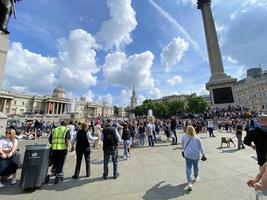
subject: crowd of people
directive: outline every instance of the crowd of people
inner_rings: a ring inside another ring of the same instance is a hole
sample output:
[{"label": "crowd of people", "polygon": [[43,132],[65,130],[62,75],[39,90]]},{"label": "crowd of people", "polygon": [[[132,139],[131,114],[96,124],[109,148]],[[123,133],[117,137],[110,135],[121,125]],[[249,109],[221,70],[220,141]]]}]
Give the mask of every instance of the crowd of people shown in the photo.
[{"label": "crowd of people", "polygon": [[[48,134],[51,146],[52,156],[51,160],[53,165],[51,170],[55,177],[55,185],[63,180],[64,175],[63,170],[64,162],[68,152],[76,151],[76,165],[72,179],[79,179],[82,159],[84,156],[86,167],[86,178],[91,175],[90,160],[91,147],[98,149],[102,146],[103,152],[103,179],[107,179],[109,173],[108,164],[110,157],[113,163],[113,178],[115,179],[119,176],[118,167],[118,148],[121,144],[123,148],[123,159],[128,160],[131,155],[131,148],[134,146],[142,147],[147,144],[151,147],[155,147],[155,143],[162,140],[160,132],[166,136],[166,142],[170,142],[171,145],[178,145],[177,130],[179,129],[184,131],[181,142],[186,165],[186,173],[188,185],[188,189],[192,191],[192,183],[199,181],[199,159],[206,160],[205,151],[198,133],[203,132],[208,132],[210,137],[216,137],[213,131],[216,129],[220,132],[229,132],[236,136],[238,143],[238,149],[245,149],[244,144],[250,146],[256,150],[258,158],[258,163],[260,167],[260,172],[255,178],[248,181],[248,185],[255,188],[255,190],[264,190],[267,186],[267,169],[266,165],[267,149],[267,123],[266,116],[253,112],[249,113],[238,110],[224,112],[208,111],[197,117],[190,119],[179,119],[175,117],[168,119],[140,118],[130,120],[110,119],[106,120],[94,119],[89,123],[85,122],[80,123],[71,121],[67,124],[62,120],[59,125],[53,124]],[[22,139],[16,136],[15,128],[11,126],[6,133],[5,137],[0,144],[0,176],[12,175],[12,184],[16,184],[16,175],[17,163],[15,154],[18,142],[17,138]],[[246,131],[245,139],[243,144],[242,135],[243,131]],[[0,187],[4,186],[0,182]],[[193,179],[192,176],[192,168],[193,170]]]}]

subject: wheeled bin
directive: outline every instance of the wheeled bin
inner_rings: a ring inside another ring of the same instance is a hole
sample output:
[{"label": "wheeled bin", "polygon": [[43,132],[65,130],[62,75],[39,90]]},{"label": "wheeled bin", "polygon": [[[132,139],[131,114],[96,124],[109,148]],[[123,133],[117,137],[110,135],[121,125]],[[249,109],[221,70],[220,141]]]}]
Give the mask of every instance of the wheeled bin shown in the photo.
[{"label": "wheeled bin", "polygon": [[25,150],[24,159],[22,167],[22,171],[20,181],[20,188],[22,189],[37,188],[41,187],[41,185],[48,181],[49,177],[47,174],[49,165],[50,145],[44,144],[38,144],[34,145],[27,145]]}]

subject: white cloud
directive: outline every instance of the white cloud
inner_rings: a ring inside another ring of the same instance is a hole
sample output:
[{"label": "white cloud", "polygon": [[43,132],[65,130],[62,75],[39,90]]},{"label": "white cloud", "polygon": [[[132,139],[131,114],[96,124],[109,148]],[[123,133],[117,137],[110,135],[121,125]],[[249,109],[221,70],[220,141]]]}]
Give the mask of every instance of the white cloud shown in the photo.
[{"label": "white cloud", "polygon": [[94,37],[89,33],[81,29],[71,30],[67,40],[66,38],[62,38],[58,40],[59,56],[58,60],[57,60],[59,68],[58,82],[62,84],[66,88],[69,90],[77,90],[78,87],[80,91],[87,90],[90,85],[96,85],[96,80],[97,78],[95,74],[99,71],[99,67],[96,64],[96,50],[100,47],[96,43]]},{"label": "white cloud", "polygon": [[228,56],[227,59],[230,63],[234,64],[238,64],[238,61],[234,59],[230,56]]},{"label": "white cloud", "polygon": [[167,80],[167,82],[168,84],[173,86],[179,83],[182,83],[183,81],[181,76],[176,76],[172,77],[172,78]]},{"label": "white cloud", "polygon": [[161,64],[165,67],[166,71],[169,71],[171,68],[173,66],[179,62],[183,57],[185,53],[188,49],[189,44],[183,39],[179,37],[175,37],[177,38],[173,38],[173,39],[167,46],[163,48],[161,55]]},{"label": "white cloud", "polygon": [[130,105],[130,100],[132,93],[132,91],[130,90],[126,90],[122,89],[121,91],[120,100],[120,105],[125,107]]},{"label": "white cloud", "polygon": [[187,40],[191,43],[195,50],[201,54],[199,46],[197,42],[191,38],[191,37],[181,24],[178,23],[176,19],[175,19],[167,12],[161,7],[153,0],[148,0],[148,1],[160,14],[161,15],[171,24],[183,35],[186,39]]},{"label": "white cloud", "polygon": [[94,96],[93,92],[90,90],[88,90],[87,93],[86,93],[83,95],[81,96],[85,97],[86,101],[88,101],[93,102]]},{"label": "white cloud", "polygon": [[138,100],[138,105],[142,105],[143,103],[146,99],[146,97],[140,94],[139,96],[138,94],[137,102]]},{"label": "white cloud", "polygon": [[154,87],[154,80],[151,76],[151,69],[153,62],[154,56],[151,51],[147,51],[140,54],[135,54],[128,57],[126,55],[124,52],[117,52],[109,54],[105,57],[105,62],[103,66],[103,72],[106,80],[112,84],[117,85],[128,88],[131,88],[133,84],[138,88],[146,89]]},{"label": "white cloud", "polygon": [[152,88],[149,92],[149,98],[154,99],[160,98],[161,97],[161,93],[159,89],[157,88]]},{"label": "white cloud", "polygon": [[54,84],[56,80],[55,75],[56,68],[55,59],[50,57],[45,57],[39,54],[34,53],[28,50],[23,48],[22,44],[18,42],[13,42],[10,47],[8,54],[7,61],[5,69],[5,87],[22,90],[35,93],[51,93]]},{"label": "white cloud", "polygon": [[137,26],[137,22],[135,17],[135,13],[136,14],[134,10],[131,6],[131,0],[107,0],[107,4],[110,10],[110,14],[111,18],[103,23],[100,30],[97,34],[97,38],[103,43],[106,50],[114,47],[117,49],[119,49],[124,46],[131,43],[132,42],[131,33],[136,27]]},{"label": "white cloud", "polygon": [[266,9],[267,9],[267,0],[245,0],[241,6],[244,7],[255,6],[262,7]]},{"label": "white cloud", "polygon": [[109,93],[98,97],[97,102],[97,103],[102,104],[112,105],[112,100],[113,102],[112,95]]}]

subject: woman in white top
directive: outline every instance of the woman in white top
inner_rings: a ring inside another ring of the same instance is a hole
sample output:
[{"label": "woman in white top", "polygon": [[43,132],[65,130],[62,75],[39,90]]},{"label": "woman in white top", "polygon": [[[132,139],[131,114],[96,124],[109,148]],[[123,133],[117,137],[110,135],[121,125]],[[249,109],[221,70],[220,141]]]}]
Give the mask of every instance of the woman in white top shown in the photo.
[{"label": "woman in white top", "polygon": [[182,137],[182,143],[184,154],[185,159],[186,163],[186,172],[188,184],[188,190],[192,191],[192,179],[191,174],[192,168],[193,166],[194,176],[193,182],[197,182],[199,179],[198,174],[199,176],[199,166],[198,168],[199,162],[200,157],[201,159],[201,153],[203,157],[204,155],[204,149],[202,145],[202,143],[200,139],[196,134],[194,127],[190,125],[190,126],[187,127],[187,131],[186,132]]},{"label": "woman in white top", "polygon": [[[8,176],[12,174],[12,179],[11,184],[16,184],[16,171],[18,167],[18,164],[15,155],[17,148],[18,142],[16,138],[16,133],[14,129],[8,129],[4,138],[0,140],[0,179],[2,175],[3,176]],[[0,188],[5,186],[0,182]]]},{"label": "woman in white top", "polygon": [[94,148],[99,149],[100,148],[101,138],[101,129],[102,131],[101,126],[99,121],[96,121],[95,130],[95,135],[98,139],[95,140],[94,144]]}]

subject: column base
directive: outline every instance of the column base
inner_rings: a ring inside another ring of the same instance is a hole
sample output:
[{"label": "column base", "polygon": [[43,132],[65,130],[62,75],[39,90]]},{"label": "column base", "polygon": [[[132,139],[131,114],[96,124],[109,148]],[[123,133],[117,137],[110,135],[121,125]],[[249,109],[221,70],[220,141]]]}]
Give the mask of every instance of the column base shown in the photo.
[{"label": "column base", "polygon": [[210,79],[208,83],[206,83],[206,89],[210,91],[211,102],[212,104],[212,108],[217,109],[228,109],[229,106],[234,106],[236,102],[235,100],[235,96],[233,88],[234,88],[234,85],[237,81],[237,79],[233,78],[232,77],[228,75],[223,73],[224,74],[214,74]]}]

